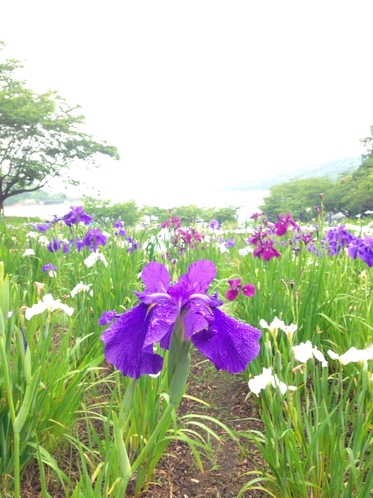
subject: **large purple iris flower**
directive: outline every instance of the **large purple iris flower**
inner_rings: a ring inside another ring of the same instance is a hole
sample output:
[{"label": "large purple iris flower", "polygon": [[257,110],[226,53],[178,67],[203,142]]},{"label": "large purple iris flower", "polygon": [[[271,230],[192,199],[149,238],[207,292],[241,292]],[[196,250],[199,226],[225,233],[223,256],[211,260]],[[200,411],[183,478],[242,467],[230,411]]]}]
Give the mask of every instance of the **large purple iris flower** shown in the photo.
[{"label": "large purple iris flower", "polygon": [[182,317],[184,332],[184,340],[190,340],[219,370],[224,369],[232,373],[244,371],[248,363],[258,355],[259,351],[258,341],[261,334],[259,330],[247,324],[238,321],[222,312],[217,308],[223,304],[218,298],[207,294],[208,287],[216,275],[216,267],[212,261],[201,260],[190,265],[187,274],[181,275],[179,281],[171,285],[171,278],[166,267],[156,262],[149,263],[142,271],[142,279],[145,285],[145,291],[141,293],[135,292],[141,303],[123,314],[118,316],[103,334],[102,339],[105,345],[105,358],[124,374],[133,378],[138,378],[144,374],[156,374],[162,370],[163,358],[154,352],[154,344],[159,343],[163,349],[168,349],[173,328],[178,317]]},{"label": "large purple iris flower", "polygon": [[66,225],[70,227],[73,225],[77,225],[80,222],[84,223],[85,225],[89,225],[92,221],[92,217],[85,213],[82,206],[78,206],[78,207],[71,206],[70,208],[70,212],[68,213],[62,218]]},{"label": "large purple iris flower", "polygon": [[88,247],[91,251],[97,251],[99,245],[106,245],[107,240],[107,236],[102,233],[99,228],[95,228],[97,229],[89,229],[86,234],[82,241],[83,245]]}]

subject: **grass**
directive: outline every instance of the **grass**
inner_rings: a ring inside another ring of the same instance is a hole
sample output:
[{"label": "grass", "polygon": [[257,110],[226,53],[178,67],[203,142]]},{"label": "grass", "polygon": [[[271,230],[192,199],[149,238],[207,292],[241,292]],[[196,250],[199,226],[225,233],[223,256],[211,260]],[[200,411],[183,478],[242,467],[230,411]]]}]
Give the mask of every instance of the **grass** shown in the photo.
[{"label": "grass", "polygon": [[[2,222],[0,229],[0,256],[10,283],[0,285],[0,302],[3,319],[0,368],[0,468],[1,472],[0,487],[4,496],[19,496],[20,477],[32,462],[39,462],[43,496],[48,496],[48,468],[53,471],[68,496],[123,496],[127,481],[133,482],[137,494],[148,485],[159,461],[175,439],[187,443],[200,471],[205,471],[206,461],[213,470],[219,467],[223,448],[228,439],[245,455],[244,440],[256,445],[265,464],[254,476],[251,469],[241,493],[261,486],[271,496],[295,497],[300,496],[328,497],[353,496],[357,489],[364,498],[373,486],[371,417],[372,361],[343,365],[327,356],[328,348],[341,355],[350,348],[365,349],[373,344],[372,271],[360,258],[354,260],[344,254],[320,257],[301,246],[295,252],[292,237],[282,238],[281,257],[267,261],[238,253],[246,236],[233,231],[221,235],[235,238],[237,246],[220,253],[217,234],[182,250],[172,239],[164,241],[169,256],[177,258],[176,262],[167,261],[167,255],[157,252],[160,246],[157,226],[136,230],[130,235],[145,247],[134,250],[134,244],[111,233],[106,246],[99,248],[109,262],[107,268],[101,260],[88,268],[84,262],[89,250],[49,253],[39,234],[33,235],[31,226],[14,228]],[[287,324],[294,323],[298,327],[291,344],[280,330],[275,337],[263,329],[260,354],[240,377],[244,383],[267,367],[287,386],[294,385],[297,390],[284,394],[269,384],[255,400],[261,415],[258,429],[232,432],[230,405],[213,396],[224,386],[227,395],[238,377],[220,373],[205,359],[193,363],[189,386],[194,398],[202,398],[204,403],[185,397],[180,412],[170,411],[170,379],[166,368],[157,379],[145,375],[136,382],[106,368],[103,362],[102,328],[96,323],[103,311],[114,310],[121,313],[133,307],[136,301],[133,291],[144,289],[139,274],[149,261],[156,260],[167,264],[173,277],[178,280],[192,262],[208,258],[217,264],[217,276],[209,290],[210,295],[218,291],[225,312],[258,328],[261,318],[269,322],[276,316]],[[41,313],[26,321],[23,310],[38,302],[36,282],[43,284],[45,290],[75,309],[72,318],[58,311]],[[301,364],[295,359],[292,346],[309,340],[328,358],[328,367],[322,367],[314,357]],[[224,298],[229,278],[241,278],[242,284],[253,283],[257,293],[251,300],[240,294],[233,303]],[[61,224],[53,227],[47,235],[66,238],[83,237],[87,227],[77,225],[71,232]],[[52,457],[57,448],[70,448],[71,470]],[[93,293],[81,292],[73,298],[69,293],[81,280]],[[56,279],[41,271],[48,261],[58,268]],[[78,461],[79,475],[77,480],[72,458]],[[34,256],[23,256],[26,248],[34,250]],[[183,405],[190,406],[190,412],[183,412]],[[8,310],[14,312],[7,320]]]}]

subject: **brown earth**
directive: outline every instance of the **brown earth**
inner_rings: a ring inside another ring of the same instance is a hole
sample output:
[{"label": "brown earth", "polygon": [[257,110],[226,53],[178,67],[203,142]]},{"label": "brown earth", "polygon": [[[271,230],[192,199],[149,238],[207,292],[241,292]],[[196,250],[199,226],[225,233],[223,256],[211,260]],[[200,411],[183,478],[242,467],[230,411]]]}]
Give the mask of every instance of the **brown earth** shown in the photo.
[{"label": "brown earth", "polygon": [[[202,455],[203,471],[202,473],[188,445],[182,441],[173,441],[160,461],[154,473],[153,479],[147,490],[138,495],[139,498],[236,498],[241,488],[249,481],[258,475],[246,475],[263,467],[259,451],[254,444],[243,438],[239,439],[243,449],[231,438],[223,428],[215,424],[206,422],[218,435],[220,441],[211,438],[211,447],[207,454]],[[194,350],[190,380],[186,394],[178,410],[178,415],[198,414],[216,418],[233,431],[246,432],[250,430],[263,430],[259,419],[258,409],[252,396],[247,397],[249,390],[241,375],[231,375],[225,372],[218,372]],[[26,498],[42,498],[37,465],[30,467],[23,479],[21,497]],[[53,498],[65,498],[65,494],[52,476],[48,483],[48,491]],[[270,495],[258,489],[244,492],[243,497],[264,498]],[[130,482],[126,494],[127,498],[134,498],[132,482]],[[195,401],[191,397],[203,400],[208,406]]]}]

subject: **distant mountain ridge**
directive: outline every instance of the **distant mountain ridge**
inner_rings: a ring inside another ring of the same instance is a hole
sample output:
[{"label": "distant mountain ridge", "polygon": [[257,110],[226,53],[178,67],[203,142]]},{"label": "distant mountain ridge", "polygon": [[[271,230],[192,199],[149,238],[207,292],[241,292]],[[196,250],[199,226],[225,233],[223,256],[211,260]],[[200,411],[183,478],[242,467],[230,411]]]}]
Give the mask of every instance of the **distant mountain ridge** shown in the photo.
[{"label": "distant mountain ridge", "polygon": [[328,176],[330,179],[335,180],[343,173],[357,169],[362,163],[362,156],[356,156],[354,157],[345,157],[314,166],[315,167],[300,169],[296,171],[289,171],[273,176],[270,178],[260,178],[242,183],[237,186],[227,187],[222,190],[226,191],[264,190],[269,190],[272,186],[287,182],[296,178],[302,179],[316,177]]}]

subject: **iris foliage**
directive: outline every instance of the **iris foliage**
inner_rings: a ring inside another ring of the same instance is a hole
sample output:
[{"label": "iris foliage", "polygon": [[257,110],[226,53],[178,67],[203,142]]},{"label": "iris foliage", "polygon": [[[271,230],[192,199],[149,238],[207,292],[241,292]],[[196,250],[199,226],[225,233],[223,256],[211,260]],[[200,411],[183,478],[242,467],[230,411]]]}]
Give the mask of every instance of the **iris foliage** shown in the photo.
[{"label": "iris foliage", "polygon": [[[372,407],[373,333],[371,236],[373,231],[368,223],[341,227],[302,226],[285,213],[272,223],[257,213],[248,228],[225,230],[218,224],[193,225],[181,228],[176,221],[127,227],[118,221],[111,226],[100,226],[81,209],[73,209],[59,220],[23,225],[3,221],[0,227],[0,259],[3,263],[0,281],[1,330],[0,339],[0,496],[20,496],[22,474],[35,459],[39,465],[43,497],[48,495],[48,475],[52,474],[67,496],[124,496],[126,488],[138,494],[149,484],[158,463],[173,438],[187,442],[201,472],[205,465],[200,457],[214,437],[218,440],[219,420],[178,415],[177,408],[185,389],[186,378],[175,389],[177,367],[200,343],[192,338],[204,331],[205,339],[215,330],[213,319],[222,314],[262,332],[259,354],[240,375],[247,388],[248,395],[259,405],[263,431],[234,432],[234,424],[223,429],[235,440],[244,457],[250,458],[252,443],[259,447],[264,464],[248,477],[242,493],[253,488],[264,488],[269,495],[286,497],[309,496],[327,497],[368,496],[373,485]],[[164,365],[150,376],[139,368],[130,379],[105,361],[102,332],[139,307],[153,323],[158,339],[149,341],[154,357],[159,355]],[[187,306],[198,307],[205,300],[202,329],[193,329],[186,347],[182,318]],[[155,325],[162,317],[155,308],[164,310],[157,285],[168,280],[162,296],[170,304],[166,311],[177,339],[169,344],[170,327],[161,331]],[[202,260],[217,271],[196,291],[190,268],[200,267]],[[71,451],[78,459],[79,475],[66,465]],[[162,278],[149,281],[149,269],[162,271]],[[176,308],[172,296],[177,294],[185,307]],[[347,363],[343,355],[353,347],[360,353],[350,350]]]}]

